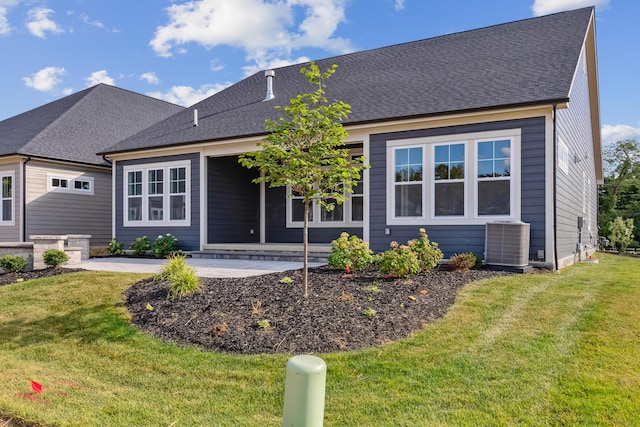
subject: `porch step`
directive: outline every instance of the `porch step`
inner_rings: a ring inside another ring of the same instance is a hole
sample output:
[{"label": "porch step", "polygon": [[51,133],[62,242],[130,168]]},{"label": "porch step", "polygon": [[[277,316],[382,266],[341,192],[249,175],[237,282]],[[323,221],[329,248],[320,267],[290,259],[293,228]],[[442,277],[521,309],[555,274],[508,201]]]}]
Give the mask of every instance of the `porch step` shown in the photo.
[{"label": "porch step", "polygon": [[[296,251],[292,252],[280,251],[238,250],[230,250],[211,249],[202,251],[192,251],[190,253],[193,258],[214,259],[258,260],[263,261],[303,262],[303,253]],[[319,263],[327,263],[329,252],[310,252],[308,254],[308,262]]]}]

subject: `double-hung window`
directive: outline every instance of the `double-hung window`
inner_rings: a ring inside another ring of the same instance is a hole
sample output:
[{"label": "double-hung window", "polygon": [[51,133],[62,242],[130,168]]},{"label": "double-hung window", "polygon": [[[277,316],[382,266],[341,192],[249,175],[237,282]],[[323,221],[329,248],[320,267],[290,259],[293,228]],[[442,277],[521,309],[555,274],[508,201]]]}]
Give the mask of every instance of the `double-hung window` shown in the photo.
[{"label": "double-hung window", "polygon": [[511,162],[511,139],[500,139],[502,140],[479,141],[477,145],[477,216],[499,216],[503,215],[507,216],[511,215],[512,185]]},{"label": "double-hung window", "polygon": [[0,221],[0,225],[14,225],[14,174],[5,174],[0,175],[2,185],[1,200]]},{"label": "double-hung window", "polygon": [[423,214],[423,191],[424,187],[423,176],[423,147],[419,146],[418,147],[402,148],[396,148],[394,155],[395,164],[394,183],[394,211],[396,217],[410,217],[421,218]]},{"label": "double-hung window", "polygon": [[190,162],[172,162],[171,163],[130,166],[123,167],[124,177],[124,226],[184,225],[189,225],[189,187],[186,178],[190,176]]},{"label": "double-hung window", "polygon": [[520,182],[519,159],[520,129],[506,130],[387,141],[387,223],[400,225],[437,224],[483,224],[492,219],[502,219],[519,220]]},{"label": "double-hung window", "polygon": [[434,145],[434,166],[433,170],[434,184],[433,197],[434,215],[438,217],[453,216],[465,216],[465,143]]}]

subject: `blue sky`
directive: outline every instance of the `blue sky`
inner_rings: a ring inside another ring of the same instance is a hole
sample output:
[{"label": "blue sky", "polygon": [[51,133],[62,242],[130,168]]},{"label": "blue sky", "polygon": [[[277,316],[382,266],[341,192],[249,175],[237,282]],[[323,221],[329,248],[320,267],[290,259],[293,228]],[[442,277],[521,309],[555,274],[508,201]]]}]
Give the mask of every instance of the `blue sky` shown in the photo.
[{"label": "blue sky", "polygon": [[637,77],[640,66],[640,38],[637,34],[640,1],[633,0],[298,0],[0,0],[0,121],[101,82],[188,106],[262,69],[463,31],[595,4],[602,129],[604,142],[640,138],[640,84]]}]

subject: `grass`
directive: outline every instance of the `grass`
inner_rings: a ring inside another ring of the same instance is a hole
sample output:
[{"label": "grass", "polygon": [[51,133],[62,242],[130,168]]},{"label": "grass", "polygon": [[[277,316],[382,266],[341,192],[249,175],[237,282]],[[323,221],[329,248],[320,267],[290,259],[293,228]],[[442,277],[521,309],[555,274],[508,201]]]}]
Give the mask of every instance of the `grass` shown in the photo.
[{"label": "grass", "polygon": [[[637,278],[640,259],[602,255],[598,264],[582,264],[557,274],[510,276],[466,286],[447,316],[406,340],[358,352],[320,355],[327,363],[325,426],[536,425],[640,425],[640,285]],[[139,333],[128,324],[121,292],[143,276],[119,273],[85,272],[0,287],[0,414],[49,425],[151,425],[280,426],[282,421],[285,369],[288,355],[238,356],[208,353],[166,344]],[[44,385],[44,391],[36,396],[29,391],[32,378]]]}]

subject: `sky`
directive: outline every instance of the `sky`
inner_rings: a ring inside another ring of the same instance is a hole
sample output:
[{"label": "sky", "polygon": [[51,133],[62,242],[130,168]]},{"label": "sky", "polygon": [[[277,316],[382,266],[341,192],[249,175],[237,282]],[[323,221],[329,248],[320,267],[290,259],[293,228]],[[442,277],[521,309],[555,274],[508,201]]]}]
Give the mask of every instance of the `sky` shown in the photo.
[{"label": "sky", "polygon": [[604,144],[626,139],[640,139],[640,38],[637,27],[640,16],[640,1],[635,0],[229,0],[0,0],[0,121],[99,83],[105,83],[185,106],[189,106],[256,72],[270,68],[449,34],[592,5],[596,6],[596,28],[602,135]]}]

